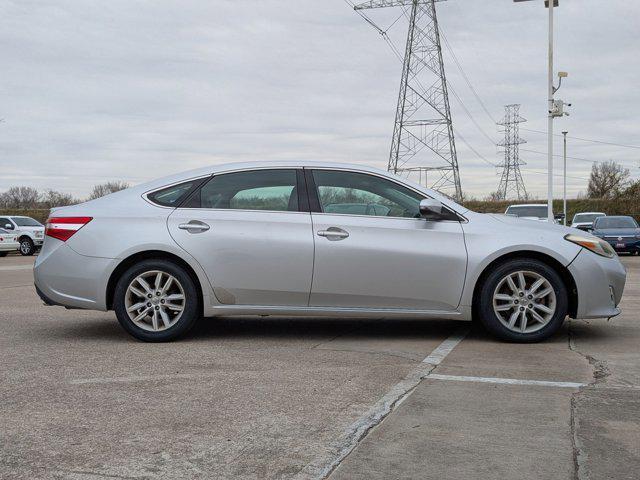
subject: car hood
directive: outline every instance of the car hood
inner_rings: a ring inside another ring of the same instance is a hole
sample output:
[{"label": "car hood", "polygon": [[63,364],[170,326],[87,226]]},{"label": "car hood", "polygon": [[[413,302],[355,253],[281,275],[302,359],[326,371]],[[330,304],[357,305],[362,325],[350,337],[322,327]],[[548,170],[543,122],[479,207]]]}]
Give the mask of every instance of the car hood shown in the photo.
[{"label": "car hood", "polygon": [[[572,229],[567,227],[562,226],[553,222],[549,222],[546,218],[542,219],[535,217],[516,217],[507,215],[493,214],[485,214],[488,216],[508,225],[520,226],[524,228],[533,228],[537,230],[543,229],[546,231],[552,231],[559,232],[558,228],[566,230],[565,234],[568,233],[572,233]],[[535,219],[535,223],[531,221]]]},{"label": "car hood", "polygon": [[634,228],[616,228],[612,229],[602,229],[594,230],[592,233],[597,236],[623,236],[636,235],[640,235],[640,229]]},{"label": "car hood", "polygon": [[35,232],[40,231],[44,231],[45,227],[43,226],[17,226],[17,230],[22,231],[30,231]]}]

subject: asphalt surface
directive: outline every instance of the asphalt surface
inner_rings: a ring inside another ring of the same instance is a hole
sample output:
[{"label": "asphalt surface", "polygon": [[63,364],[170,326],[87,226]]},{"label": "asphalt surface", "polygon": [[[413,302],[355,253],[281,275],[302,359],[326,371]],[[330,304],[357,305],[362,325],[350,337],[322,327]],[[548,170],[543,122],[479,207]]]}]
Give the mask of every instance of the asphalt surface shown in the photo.
[{"label": "asphalt surface", "polygon": [[188,479],[192,478],[471,479],[638,479],[640,467],[640,258],[623,258],[630,272],[620,317],[610,320],[567,322],[561,332],[548,342],[532,345],[514,345],[497,342],[469,324],[446,321],[389,321],[249,318],[204,320],[185,340],[164,345],[134,342],[120,327],[112,313],[74,311],[43,306],[32,287],[31,258],[12,256],[0,259],[0,479]]}]

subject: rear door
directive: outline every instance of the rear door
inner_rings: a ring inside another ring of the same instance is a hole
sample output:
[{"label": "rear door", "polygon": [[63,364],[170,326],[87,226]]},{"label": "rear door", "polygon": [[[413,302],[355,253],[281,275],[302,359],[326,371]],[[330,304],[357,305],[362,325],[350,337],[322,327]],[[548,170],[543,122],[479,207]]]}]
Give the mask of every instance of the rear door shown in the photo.
[{"label": "rear door", "polygon": [[438,311],[453,311],[459,304],[466,274],[467,256],[463,232],[459,219],[453,212],[438,221],[427,221],[419,215],[419,203],[425,196],[384,177],[360,172],[315,169],[307,171],[308,186],[311,196],[313,226],[316,242],[314,276],[309,306],[410,309]]},{"label": "rear door", "polygon": [[216,296],[221,303],[232,305],[307,306],[310,292],[313,267],[313,233],[302,171],[294,169],[257,169],[217,174],[168,217],[168,228],[175,241],[198,261],[206,272]]}]

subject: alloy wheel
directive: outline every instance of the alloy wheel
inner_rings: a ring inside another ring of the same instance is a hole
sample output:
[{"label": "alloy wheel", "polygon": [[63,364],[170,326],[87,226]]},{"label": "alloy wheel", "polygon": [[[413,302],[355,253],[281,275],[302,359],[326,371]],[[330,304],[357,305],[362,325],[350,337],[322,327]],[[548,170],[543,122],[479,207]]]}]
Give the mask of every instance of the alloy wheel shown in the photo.
[{"label": "alloy wheel", "polygon": [[140,328],[147,331],[156,332],[169,329],[179,321],[185,309],[186,299],[183,287],[175,277],[165,272],[157,270],[152,270],[139,275],[130,282],[125,295],[125,309],[131,321]]},{"label": "alloy wheel", "polygon": [[532,333],[541,330],[552,320],[556,311],[556,293],[549,280],[538,273],[531,271],[517,271],[507,274],[498,284],[493,295],[493,309],[500,322],[511,331],[519,333]]}]

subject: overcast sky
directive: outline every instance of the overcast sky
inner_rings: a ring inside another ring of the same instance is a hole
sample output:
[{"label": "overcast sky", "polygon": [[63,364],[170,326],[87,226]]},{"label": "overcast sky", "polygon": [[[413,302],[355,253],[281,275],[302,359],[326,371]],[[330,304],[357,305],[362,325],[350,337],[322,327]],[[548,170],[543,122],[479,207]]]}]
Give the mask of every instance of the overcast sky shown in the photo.
[{"label": "overcast sky", "polygon": [[[3,0],[0,4],[0,99],[0,191],[16,184],[52,188],[84,197],[95,183],[119,179],[134,183],[200,166],[233,161],[288,159],[310,159],[354,162],[386,167],[393,125],[401,65],[381,37],[342,0],[117,0],[103,1],[75,0]],[[640,146],[640,2],[625,0],[562,0],[557,13],[556,67],[571,73],[558,96],[573,103],[570,117],[556,122],[557,130],[568,129],[573,136]],[[523,128],[546,130],[546,12],[542,0],[516,4],[509,0],[451,0],[437,4],[441,27],[464,70],[494,118],[501,118],[505,103],[522,103],[521,114],[529,120]],[[585,191],[591,160],[615,159],[631,169],[634,178],[640,177],[640,150],[571,140],[570,155],[584,160],[570,160],[569,193]],[[459,140],[458,151],[463,190],[479,198],[498,188],[497,172]],[[466,85],[449,52],[445,48],[445,66],[451,84],[483,131],[498,142],[501,134]],[[496,148],[471,121],[455,98],[450,98],[454,125],[472,147],[490,162],[500,162]],[[546,156],[523,150],[525,184],[532,194],[543,195],[546,190]],[[524,150],[546,152],[545,135],[523,130]],[[368,13],[385,29],[402,11],[394,8]],[[402,51],[407,22],[401,19],[389,32]],[[557,139],[557,153],[561,153],[561,139]]]}]

